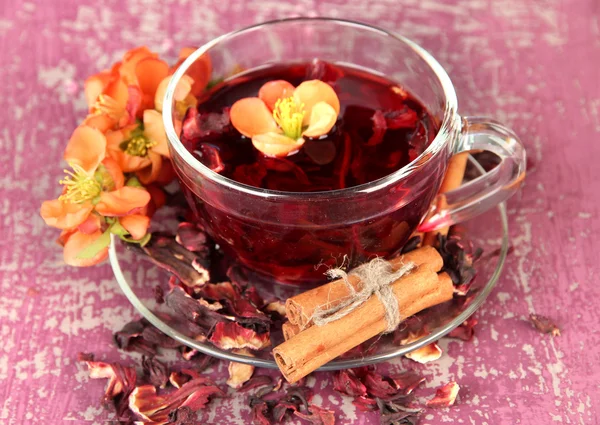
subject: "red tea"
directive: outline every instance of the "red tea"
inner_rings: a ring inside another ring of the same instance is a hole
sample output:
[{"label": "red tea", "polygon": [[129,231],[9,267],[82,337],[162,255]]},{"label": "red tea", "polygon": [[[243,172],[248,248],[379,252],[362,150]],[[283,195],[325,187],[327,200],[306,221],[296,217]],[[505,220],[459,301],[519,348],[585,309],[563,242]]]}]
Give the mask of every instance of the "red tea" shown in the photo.
[{"label": "red tea", "polygon": [[[423,105],[396,83],[378,75],[354,68],[314,61],[307,63],[280,64],[249,71],[214,87],[199,99],[198,108],[187,111],[181,136],[182,142],[193,155],[208,167],[226,177],[250,186],[286,192],[322,192],[353,187],[369,183],[393,173],[408,164],[423,152],[434,138],[437,130],[434,120]],[[322,281],[325,267],[337,265],[345,255],[353,266],[376,256],[387,257],[399,251],[429,206],[432,197],[421,197],[412,205],[406,205],[392,213],[350,225],[310,228],[310,219],[298,218],[299,227],[279,225],[276,218],[268,224],[261,224],[261,220],[223,210],[200,200],[188,190],[188,198],[200,220],[207,222],[207,229],[223,248],[251,268],[278,280],[293,283]],[[308,138],[299,151],[283,158],[267,157],[253,146],[251,139],[242,135],[229,123],[228,110],[238,99],[256,96],[261,86],[270,80],[286,80],[296,87],[305,80],[320,79],[333,87],[340,101],[340,110],[337,121],[329,133],[316,139]],[[440,184],[436,175],[427,185]],[[359,204],[348,208],[360,208]]]}]

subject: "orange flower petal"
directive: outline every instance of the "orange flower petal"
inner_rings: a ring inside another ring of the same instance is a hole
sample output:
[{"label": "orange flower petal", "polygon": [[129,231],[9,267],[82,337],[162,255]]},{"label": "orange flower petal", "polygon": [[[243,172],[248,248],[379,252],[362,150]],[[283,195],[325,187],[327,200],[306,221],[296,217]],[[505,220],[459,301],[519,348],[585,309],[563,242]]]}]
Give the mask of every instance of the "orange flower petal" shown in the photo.
[{"label": "orange flower petal", "polygon": [[105,167],[108,174],[112,180],[114,185],[114,189],[118,189],[124,186],[124,176],[123,172],[116,161],[108,156],[102,161],[102,165]]},{"label": "orange flower petal", "polygon": [[252,137],[259,134],[278,131],[278,127],[273,117],[271,112],[263,101],[257,97],[250,97],[241,99],[234,103],[230,111],[230,119],[233,126],[242,134],[248,137]]},{"label": "orange flower petal", "polygon": [[260,88],[258,96],[263,101],[272,112],[278,99],[286,98],[292,96],[294,92],[294,86],[287,81],[283,80],[275,80],[266,83]]},{"label": "orange flower petal", "polygon": [[152,109],[145,110],[143,115],[144,129],[144,135],[157,144],[150,149],[155,152],[166,157],[170,157],[167,138],[161,114],[157,111]]},{"label": "orange flower petal", "polygon": [[65,149],[64,158],[69,164],[76,164],[80,166],[89,173],[93,173],[106,155],[107,143],[106,137],[98,130],[94,128],[85,126],[79,126],[74,131]]},{"label": "orange flower petal", "polygon": [[336,93],[330,85],[319,80],[310,80],[302,83],[294,90],[294,97],[298,103],[304,104],[304,108],[306,112],[304,120],[304,125],[309,125],[312,109],[318,102],[325,102],[332,106],[337,115],[340,109],[340,103]]},{"label": "orange flower petal", "polygon": [[119,68],[119,71],[124,80],[127,85],[137,85],[136,67],[139,62],[147,58],[158,58],[157,54],[152,52],[145,46],[140,46],[142,47],[135,48],[125,53],[123,60]]},{"label": "orange flower petal", "polygon": [[134,240],[138,240],[145,236],[147,232],[148,228],[150,224],[150,218],[146,216],[137,214],[133,214],[119,218],[119,223],[129,232],[131,236]]},{"label": "orange flower petal", "polygon": [[137,126],[132,126],[124,130],[108,132],[106,135],[107,143],[107,154],[116,162],[123,172],[134,172],[149,166],[151,163],[150,159],[146,157],[133,156],[126,153],[120,148],[120,144],[127,139],[130,128],[134,128]]},{"label": "orange flower petal", "polygon": [[128,86],[120,79],[116,78],[109,83],[105,89],[104,94],[111,97],[115,101],[117,102],[119,109],[125,112],[129,95]]},{"label": "orange flower petal", "polygon": [[61,229],[71,229],[75,228],[84,222],[88,217],[93,209],[93,205],[89,202],[81,204],[77,204],[61,201],[57,199],[43,202],[40,210],[40,214],[47,225],[53,227]]},{"label": "orange flower petal", "polygon": [[252,137],[252,142],[255,148],[267,156],[278,157],[285,157],[299,150],[304,143],[304,139],[294,140],[280,133],[270,132],[268,133],[259,134]]},{"label": "orange flower petal", "polygon": [[[179,81],[175,89],[173,98],[175,102],[181,102],[186,100],[192,89],[193,79],[187,75],[184,75]],[[163,102],[166,92],[167,87],[172,77],[165,77],[161,82],[158,87],[156,91],[154,102],[155,102],[155,109],[162,113]]]},{"label": "orange flower petal", "polygon": [[96,214],[90,214],[85,221],[78,226],[77,230],[83,233],[88,234],[93,234],[99,230],[100,230],[103,222],[100,216]]},{"label": "orange flower petal", "polygon": [[[192,64],[188,69],[186,74],[193,79],[192,91],[191,92],[195,97],[199,96],[204,90],[210,80],[212,72],[212,62],[208,53],[205,53]],[[174,73],[177,68],[196,50],[196,48],[187,47],[180,49],[179,60],[173,68],[170,73]]]},{"label": "orange flower petal", "polygon": [[157,58],[146,58],[139,62],[136,67],[136,74],[139,86],[143,94],[142,101],[142,109],[149,109],[154,108],[155,95],[159,85],[164,78],[168,76],[169,70],[167,63]]},{"label": "orange flower petal", "polygon": [[104,114],[96,115],[98,114],[89,114],[84,120],[82,124],[84,126],[91,127],[96,129],[103,133],[107,132],[110,129],[115,125],[114,121],[108,116]]},{"label": "orange flower petal", "polygon": [[84,87],[85,98],[89,108],[92,108],[98,97],[105,89],[112,77],[112,73],[108,71],[104,71],[92,76],[85,80]]},{"label": "orange flower petal", "polygon": [[150,201],[150,196],[148,192],[141,188],[125,186],[112,192],[103,192],[100,196],[100,201],[96,204],[95,208],[97,212],[104,216],[122,216],[132,214],[145,206]]},{"label": "orange flower petal", "polygon": [[150,166],[144,168],[138,171],[137,175],[141,183],[148,184],[156,181],[160,174],[162,167],[163,161],[162,156],[152,151],[149,151],[148,158],[150,162]]},{"label": "orange flower petal", "polygon": [[77,258],[80,253],[102,235],[102,231],[97,231],[91,234],[87,234],[80,232],[76,232],[69,236],[65,241],[63,254],[65,263],[72,266],[83,267],[94,265],[104,261],[108,255],[108,247],[101,250],[92,258],[86,259]]},{"label": "orange flower petal", "polygon": [[309,137],[318,137],[328,133],[335,124],[337,120],[337,113],[332,106],[325,102],[319,102],[313,106],[309,122],[309,126],[303,133],[304,136]]}]

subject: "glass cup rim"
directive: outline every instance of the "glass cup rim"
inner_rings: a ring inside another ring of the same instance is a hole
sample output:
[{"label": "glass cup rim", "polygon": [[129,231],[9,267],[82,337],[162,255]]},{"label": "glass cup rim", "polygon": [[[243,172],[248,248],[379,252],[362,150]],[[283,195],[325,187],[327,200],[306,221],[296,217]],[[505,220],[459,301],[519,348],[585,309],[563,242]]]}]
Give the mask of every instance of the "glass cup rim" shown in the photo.
[{"label": "glass cup rim", "polygon": [[[444,69],[439,63],[429,52],[413,41],[403,36],[372,25],[350,20],[322,17],[300,17],[273,20],[256,24],[224,34],[206,43],[194,51],[178,68],[173,75],[167,87],[163,103],[162,117],[169,145],[189,166],[205,178],[233,190],[264,198],[292,198],[296,200],[321,198],[342,197],[355,193],[368,193],[376,191],[399,181],[415,172],[439,152],[449,140],[456,122],[455,117],[457,109],[457,98],[455,90],[450,78]],[[262,27],[291,22],[314,22],[322,21],[381,33],[409,46],[432,70],[441,86],[445,99],[443,117],[439,130],[427,149],[411,162],[393,173],[371,182],[346,188],[326,191],[308,192],[292,192],[258,188],[241,183],[215,172],[210,169],[192,155],[185,147],[176,133],[172,117],[172,105],[175,88],[192,64],[201,56],[214,47],[232,37],[248,32],[254,31]]]}]

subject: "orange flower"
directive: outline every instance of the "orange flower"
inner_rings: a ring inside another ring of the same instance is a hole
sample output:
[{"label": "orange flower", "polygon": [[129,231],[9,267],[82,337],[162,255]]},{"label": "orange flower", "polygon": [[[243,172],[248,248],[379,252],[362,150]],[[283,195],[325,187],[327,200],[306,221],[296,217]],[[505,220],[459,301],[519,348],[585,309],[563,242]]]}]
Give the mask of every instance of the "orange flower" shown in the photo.
[{"label": "orange flower", "polygon": [[143,114],[143,124],[131,126],[124,129],[107,133],[107,154],[116,161],[124,172],[138,172],[138,176],[144,184],[150,183],[156,180],[160,174],[163,163],[163,157],[169,157],[168,143],[161,114],[157,111],[152,109],[146,109]]},{"label": "orange flower", "polygon": [[297,152],[305,142],[304,137],[318,137],[328,133],[335,124],[340,108],[339,99],[331,86],[319,80],[305,81],[295,88],[288,82],[282,80],[265,83],[259,91],[258,97],[240,99],[231,107],[230,116],[232,125],[245,136],[252,138],[253,145],[267,156],[283,157]]},{"label": "orange flower", "polygon": [[110,129],[122,127],[134,121],[136,117],[141,118],[144,110],[154,108],[154,102],[156,91],[160,83],[169,73],[169,66],[146,47],[140,47],[129,51],[123,56],[123,61],[114,65],[111,70],[101,72],[87,79],[85,83],[85,93],[90,112],[84,124],[104,132]]},{"label": "orange flower", "polygon": [[[194,81],[191,77],[184,75],[179,81],[175,89],[174,96],[175,106],[174,111],[178,118],[182,119],[189,107],[195,107],[197,104],[197,99],[191,92]],[[155,98],[155,109],[160,112],[162,112],[163,106],[163,102],[166,92],[167,87],[172,77],[166,77],[159,85],[156,91]]]},{"label": "orange flower", "polygon": [[[212,72],[212,63],[209,55],[206,53],[196,60],[187,70],[186,75],[192,79],[193,83],[191,89],[191,94],[195,97],[199,96],[207,86],[210,80]],[[185,47],[180,50],[178,62],[171,68],[171,74],[175,72],[179,67],[197,48]]]},{"label": "orange flower", "polygon": [[[93,264],[105,258],[104,251],[110,240],[110,233],[116,233],[123,237],[130,235],[135,239],[144,238],[150,220],[136,215],[146,207],[150,199],[150,194],[143,188],[126,186],[123,173],[113,158],[106,157],[107,139],[99,130],[85,126],[79,126],[74,132],[68,143],[64,158],[69,164],[72,170],[65,170],[66,176],[60,183],[64,186],[62,195],[57,199],[42,202],[40,213],[47,225],[64,230],[59,239],[64,246],[65,261],[69,264],[83,266]],[[132,217],[125,219],[125,225],[119,222],[127,216]],[[115,219],[109,217],[120,217]]]}]

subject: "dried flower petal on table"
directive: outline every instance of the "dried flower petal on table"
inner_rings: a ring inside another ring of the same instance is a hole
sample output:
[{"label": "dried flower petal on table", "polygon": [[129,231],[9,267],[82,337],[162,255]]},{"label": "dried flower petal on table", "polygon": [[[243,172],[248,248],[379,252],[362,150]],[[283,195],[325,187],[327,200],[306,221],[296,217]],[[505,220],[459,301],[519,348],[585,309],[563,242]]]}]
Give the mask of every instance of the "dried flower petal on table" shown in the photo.
[{"label": "dried flower petal on table", "polygon": [[554,336],[560,336],[560,330],[554,323],[550,318],[540,315],[532,314],[529,315],[529,319],[534,326],[537,330],[543,333],[548,333]]},{"label": "dried flower petal on table", "polygon": [[464,322],[456,328],[451,331],[447,336],[450,338],[460,339],[464,341],[470,341],[473,337],[475,332],[474,327],[478,322],[476,318],[472,317]]},{"label": "dried flower petal on table", "polygon": [[355,398],[352,403],[361,411],[365,412],[377,410],[378,406],[376,400],[370,397],[365,396],[362,396]]},{"label": "dried flower petal on table", "polygon": [[156,354],[156,344],[148,341],[142,336],[144,331],[149,324],[146,319],[141,319],[127,323],[120,331],[116,332],[113,336],[114,341],[118,348],[129,352],[134,351],[151,356]]},{"label": "dried flower petal on table", "polygon": [[200,301],[191,297],[180,288],[174,286],[165,297],[165,302],[168,307],[171,308],[174,314],[180,316],[184,317],[189,321],[200,326],[204,329],[208,330],[215,326],[218,323],[226,319],[218,313],[213,311]]},{"label": "dried flower petal on table", "polygon": [[169,380],[169,375],[167,367],[161,362],[153,357],[142,356],[142,368],[144,372],[144,376],[146,377],[150,384],[155,385],[153,386],[164,388]]},{"label": "dried flower petal on table", "polygon": [[271,377],[267,375],[258,375],[260,376],[255,376],[251,378],[240,387],[238,391],[241,392],[245,392],[254,389],[262,387],[269,386],[273,387],[273,381]]},{"label": "dried flower petal on table", "polygon": [[218,397],[224,397],[226,394],[220,389],[214,385],[210,379],[200,377],[187,382],[174,392],[164,395],[158,395],[154,386],[150,385],[145,385],[137,387],[132,391],[129,397],[129,409],[139,417],[146,421],[160,422],[166,422],[171,412],[177,408],[187,406],[194,411],[202,408],[207,405],[211,398]]},{"label": "dried flower petal on table", "polygon": [[395,383],[399,390],[402,390],[405,395],[411,394],[411,392],[427,379],[414,371],[410,370],[394,375],[390,377]]},{"label": "dried flower petal on table", "polygon": [[334,390],[346,395],[353,397],[359,397],[367,395],[367,388],[359,379],[356,375],[353,369],[347,369],[335,372],[333,375]]},{"label": "dried flower petal on table", "polygon": [[168,425],[193,425],[197,424],[197,415],[191,408],[187,406],[183,406],[176,409],[170,412],[168,416]]},{"label": "dried flower petal on table", "polygon": [[314,425],[335,425],[335,416],[333,411],[325,409],[315,405],[310,404],[308,408],[309,414],[304,413],[297,411],[294,412],[294,415],[308,421]]},{"label": "dried flower petal on table", "polygon": [[184,247],[176,242],[174,237],[167,236],[154,233],[150,242],[143,247],[131,246],[127,247],[141,254],[159,267],[164,269],[175,276],[188,287],[195,289],[200,287],[207,283],[210,279],[209,270],[202,265],[203,258],[188,250]]},{"label": "dried flower petal on table", "polygon": [[[250,380],[254,372],[255,367],[251,365],[242,363],[235,362],[231,361],[228,366],[229,378],[226,384],[232,388],[237,389],[241,388],[244,384]],[[233,350],[234,353],[239,354],[250,357],[254,357],[250,350],[246,349],[241,349],[237,350]]]},{"label": "dried flower petal on table", "polygon": [[392,379],[383,376],[371,370],[365,377],[363,381],[366,387],[369,394],[374,397],[379,398],[386,400],[392,398],[399,393],[399,389],[396,384]]},{"label": "dried flower petal on table", "polygon": [[459,391],[461,387],[454,381],[452,381],[447,384],[437,389],[434,397],[426,403],[428,407],[432,407],[436,408],[441,407],[448,407],[454,404]]},{"label": "dried flower petal on table", "polygon": [[222,349],[228,350],[233,349],[249,348],[255,350],[259,350],[270,345],[269,332],[260,334],[251,329],[245,328],[235,322],[219,322],[216,325],[212,335],[209,339],[213,344]]}]

